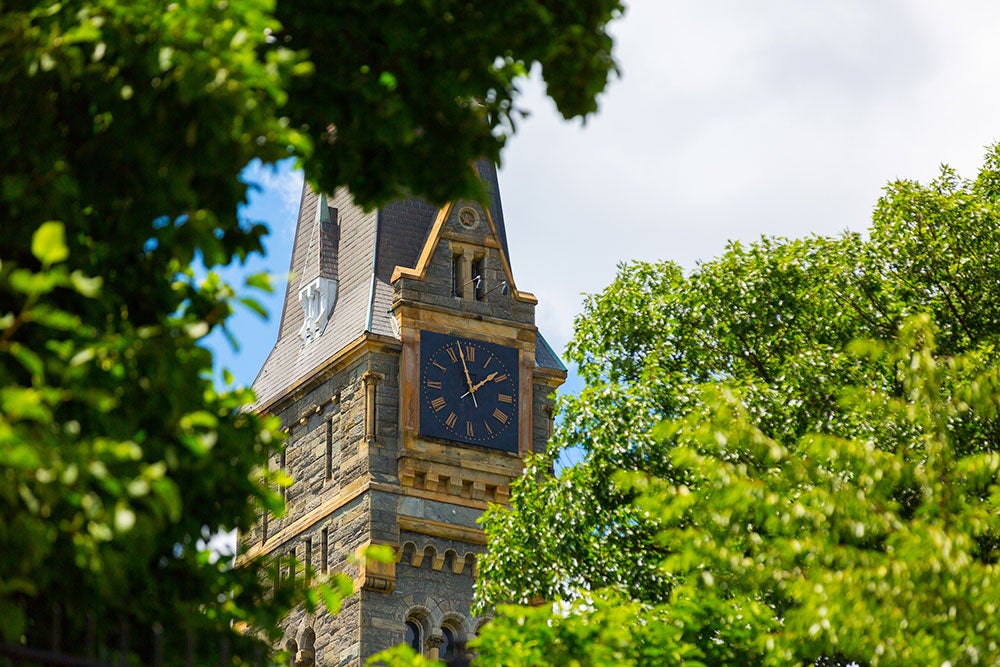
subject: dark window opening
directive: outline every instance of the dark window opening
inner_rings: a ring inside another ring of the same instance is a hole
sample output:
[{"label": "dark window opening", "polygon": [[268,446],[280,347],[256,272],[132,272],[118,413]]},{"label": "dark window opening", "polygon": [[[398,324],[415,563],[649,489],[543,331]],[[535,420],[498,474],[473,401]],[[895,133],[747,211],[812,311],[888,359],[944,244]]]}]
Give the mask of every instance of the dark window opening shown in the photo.
[{"label": "dark window opening", "polygon": [[325,478],[328,481],[332,479],[333,455],[333,430],[332,419],[326,421],[326,445]]},{"label": "dark window opening", "polygon": [[323,528],[321,536],[321,572],[325,574],[328,572],[328,537],[329,535],[328,528]]},{"label": "dark window opening", "polygon": [[484,271],[485,265],[484,256],[474,260],[472,266],[472,279],[474,287],[474,297],[477,301],[483,299],[485,292],[485,286]]},{"label": "dark window opening", "polygon": [[441,627],[443,640],[439,650],[439,658],[442,660],[448,660],[452,658],[455,650],[455,634],[452,629],[446,626]]},{"label": "dark window opening", "polygon": [[461,298],[462,294],[462,290],[461,277],[462,273],[461,268],[463,257],[461,254],[455,254],[452,259],[452,290],[453,296]]},{"label": "dark window opening", "polygon": [[406,630],[405,641],[407,645],[419,654],[422,654],[421,639],[421,630],[419,625],[413,620],[406,620]]}]

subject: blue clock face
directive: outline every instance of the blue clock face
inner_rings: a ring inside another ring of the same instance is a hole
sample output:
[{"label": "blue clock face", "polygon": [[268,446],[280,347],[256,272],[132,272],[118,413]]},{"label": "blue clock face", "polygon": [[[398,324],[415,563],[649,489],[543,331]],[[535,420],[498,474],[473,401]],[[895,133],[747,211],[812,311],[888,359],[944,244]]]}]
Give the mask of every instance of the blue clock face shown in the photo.
[{"label": "blue clock face", "polygon": [[421,330],[420,339],[421,363],[420,396],[420,431],[423,435],[517,452],[518,420],[518,350],[500,345]]}]

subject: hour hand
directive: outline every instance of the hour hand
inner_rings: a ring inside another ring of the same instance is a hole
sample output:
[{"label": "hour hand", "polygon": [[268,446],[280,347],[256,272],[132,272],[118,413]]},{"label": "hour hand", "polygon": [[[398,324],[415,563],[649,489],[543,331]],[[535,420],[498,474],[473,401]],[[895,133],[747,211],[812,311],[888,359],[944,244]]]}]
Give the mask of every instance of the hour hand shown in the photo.
[{"label": "hour hand", "polygon": [[470,393],[473,393],[485,384],[495,378],[498,372],[492,372],[484,379],[475,385],[470,387]]}]

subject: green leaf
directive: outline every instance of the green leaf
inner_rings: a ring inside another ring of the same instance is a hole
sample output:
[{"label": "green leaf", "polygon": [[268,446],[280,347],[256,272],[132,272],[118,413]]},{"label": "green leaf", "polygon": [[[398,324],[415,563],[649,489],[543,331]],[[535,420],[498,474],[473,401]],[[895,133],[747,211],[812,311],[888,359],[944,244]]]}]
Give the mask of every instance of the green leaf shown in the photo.
[{"label": "green leaf", "polygon": [[88,277],[79,271],[73,271],[70,275],[70,281],[73,288],[83,296],[90,298],[97,297],[103,284],[103,278],[99,277]]},{"label": "green leaf", "polygon": [[42,224],[33,235],[31,249],[33,255],[46,267],[64,261],[69,255],[69,249],[65,241],[65,229],[63,223],[59,221],[49,221]]},{"label": "green leaf", "polygon": [[241,297],[238,301],[260,316],[261,318],[266,320],[268,317],[268,312],[257,300],[247,297]]},{"label": "green leaf", "polygon": [[272,277],[270,273],[264,272],[260,272],[247,277],[245,283],[249,287],[259,289],[271,294],[273,291]]},{"label": "green leaf", "polygon": [[36,384],[41,383],[44,375],[44,363],[40,355],[30,348],[18,342],[12,342],[9,347],[10,354],[27,370],[31,373],[33,380]]},{"label": "green leaf", "polygon": [[317,587],[325,605],[330,614],[335,615],[339,612],[345,598],[349,596],[353,591],[353,583],[350,578],[345,575],[340,573],[335,573],[331,578],[329,583],[322,583]]},{"label": "green leaf", "polygon": [[390,546],[384,545],[370,544],[365,550],[364,554],[365,558],[381,563],[391,563],[395,561],[396,554],[394,549]]}]

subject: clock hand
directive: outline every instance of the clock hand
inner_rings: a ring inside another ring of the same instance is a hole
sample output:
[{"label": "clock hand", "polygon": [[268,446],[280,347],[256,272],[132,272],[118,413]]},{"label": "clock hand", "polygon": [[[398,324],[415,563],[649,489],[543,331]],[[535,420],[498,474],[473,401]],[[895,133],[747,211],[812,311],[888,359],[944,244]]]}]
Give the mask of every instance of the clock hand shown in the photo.
[{"label": "clock hand", "polygon": [[474,405],[478,410],[478,404],[474,394],[476,387],[473,387],[470,375],[469,374],[461,343],[456,343],[462,363],[463,368],[469,390],[463,397],[470,394],[472,395]]},{"label": "clock hand", "polygon": [[470,387],[470,391],[463,395],[463,397],[472,393],[474,397],[474,391],[478,389],[488,382],[494,379],[494,377],[499,373],[495,372],[491,372],[486,378],[475,385]]}]

